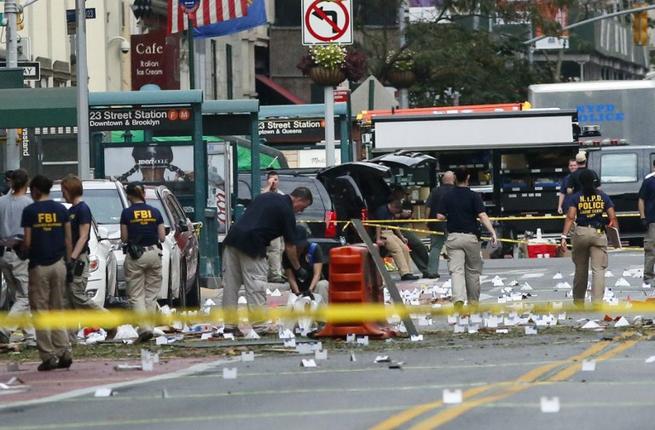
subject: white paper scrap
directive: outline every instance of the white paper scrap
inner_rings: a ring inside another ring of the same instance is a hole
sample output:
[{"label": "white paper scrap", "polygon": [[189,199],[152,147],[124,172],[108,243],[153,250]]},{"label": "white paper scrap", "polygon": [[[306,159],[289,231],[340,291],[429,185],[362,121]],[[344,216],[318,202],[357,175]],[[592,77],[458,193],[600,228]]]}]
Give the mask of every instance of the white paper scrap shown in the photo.
[{"label": "white paper scrap", "polygon": [[212,333],[202,333],[201,338],[201,340],[208,340],[212,338]]},{"label": "white paper scrap", "polygon": [[293,339],[288,339],[284,340],[284,347],[287,348],[296,348],[296,342],[295,338],[291,338]]},{"label": "white paper scrap", "polygon": [[380,355],[381,356],[377,356],[374,361],[376,363],[387,363],[391,361],[389,356],[387,355],[384,356]]},{"label": "white paper scrap", "polygon": [[530,285],[529,283],[525,282],[521,288],[521,291],[533,291],[533,289]]},{"label": "white paper scrap", "polygon": [[617,328],[626,327],[630,326],[630,324],[628,320],[624,317],[622,316],[615,322],[614,327]]},{"label": "white paper scrap", "polygon": [[168,340],[166,336],[160,336],[156,338],[156,345],[166,345],[168,344]]},{"label": "white paper scrap", "polygon": [[469,325],[468,328],[468,334],[477,334],[479,331],[479,325],[475,324],[476,325]]},{"label": "white paper scrap", "polygon": [[605,278],[610,278],[614,277],[614,275],[611,271],[607,270],[605,274]]},{"label": "white paper scrap", "polygon": [[594,321],[592,320],[593,321],[589,321],[580,328],[584,329],[595,329],[600,328],[600,325]]},{"label": "white paper scrap", "polygon": [[560,403],[558,397],[549,398],[545,397],[541,397],[541,409],[542,413],[558,413],[560,410]]},{"label": "white paper scrap", "polygon": [[628,287],[632,286],[630,284],[625,278],[622,277],[618,279],[615,284],[615,287]]},{"label": "white paper scrap", "polygon": [[582,371],[585,372],[592,372],[596,370],[596,360],[583,360],[582,363]]},{"label": "white paper scrap", "polygon": [[417,335],[412,335],[410,338],[410,339],[412,342],[416,342],[423,341],[423,335],[421,334]]},{"label": "white paper scrap", "polygon": [[314,359],[302,359],[301,364],[302,367],[309,368],[313,368],[317,367],[317,365]]},{"label": "white paper scrap", "polygon": [[561,273],[562,272],[559,272],[555,274],[552,279],[554,280],[558,280],[563,279],[563,277]]},{"label": "white paper scrap", "polygon": [[314,356],[315,354],[315,360],[327,360],[327,350],[316,350]]},{"label": "white paper scrap", "polygon": [[347,334],[346,337],[346,343],[356,343],[356,334]]},{"label": "white paper scrap", "polygon": [[232,333],[224,333],[223,336],[224,339],[227,340],[235,340],[234,334]]},{"label": "white paper scrap", "polygon": [[110,388],[100,388],[96,390],[94,394],[94,397],[108,397],[112,396],[112,389]]},{"label": "white paper scrap", "polygon": [[241,353],[241,358],[243,362],[250,362],[254,361],[255,356],[253,351],[245,352],[245,351]]},{"label": "white paper scrap", "polygon": [[260,339],[260,337],[258,333],[254,330],[250,330],[244,337],[246,339]]},{"label": "white paper scrap", "polygon": [[236,379],[237,377],[237,368],[223,368],[223,379]]},{"label": "white paper scrap", "polygon": [[651,356],[646,359],[645,362],[647,364],[655,363],[655,355],[653,356]]},{"label": "white paper scrap", "polygon": [[282,294],[279,289],[276,288],[276,289],[271,292],[271,297],[281,297],[282,295]]},{"label": "white paper scrap", "polygon": [[453,326],[453,333],[456,334],[460,334],[465,332],[466,331],[466,327],[457,324]]},{"label": "white paper scrap", "polygon": [[499,334],[508,334],[509,332],[509,330],[507,329],[496,329],[496,333]]},{"label": "white paper scrap", "polygon": [[461,389],[450,390],[448,389],[444,389],[442,395],[442,400],[444,404],[458,404],[462,403],[463,399],[463,394]]},{"label": "white paper scrap", "polygon": [[310,344],[305,343],[301,343],[296,345],[296,352],[300,354],[301,355],[309,355],[313,353],[314,353],[314,349],[312,345]]},{"label": "white paper scrap", "polygon": [[528,335],[536,335],[538,332],[536,327],[526,326],[524,327],[525,331],[525,334]]},{"label": "white paper scrap", "polygon": [[362,336],[364,337],[359,337],[355,340],[358,345],[367,346],[369,345],[369,337],[367,336]]}]

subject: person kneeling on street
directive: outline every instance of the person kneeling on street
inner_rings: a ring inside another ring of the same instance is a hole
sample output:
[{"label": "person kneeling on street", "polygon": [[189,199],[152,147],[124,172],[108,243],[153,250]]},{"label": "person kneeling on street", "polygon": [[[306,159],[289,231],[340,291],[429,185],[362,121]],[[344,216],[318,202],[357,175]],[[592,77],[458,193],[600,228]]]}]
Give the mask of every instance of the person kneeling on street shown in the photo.
[{"label": "person kneeling on street", "polygon": [[298,296],[305,296],[315,300],[315,295],[319,296],[322,303],[328,303],[328,281],[322,279],[322,275],[323,265],[325,261],[323,253],[320,247],[317,243],[308,241],[308,234],[306,228],[301,225],[297,226],[294,241],[297,251],[300,265],[308,274],[303,278],[299,278],[294,270],[290,261],[285,253],[283,260],[283,266],[292,292]]},{"label": "person kneeling on street", "polygon": [[[157,310],[157,299],[162,283],[161,243],[165,240],[166,234],[162,216],[159,210],[145,203],[145,191],[142,185],[131,183],[126,186],[126,193],[131,206],[123,210],[121,216],[121,239],[124,244],[125,259],[124,268],[127,285],[128,302],[134,311],[153,313]],[[145,342],[153,338],[153,328],[148,324],[144,324],[139,327],[139,336],[136,343]]]},{"label": "person kneeling on street", "polygon": [[[50,199],[49,195],[53,182],[43,175],[37,175],[31,181],[30,190],[34,203],[26,207],[22,214],[21,224],[24,229],[24,247],[29,253],[29,280],[28,291],[30,306],[33,313],[62,310],[64,306],[64,298],[67,273],[67,269],[65,261],[69,261],[72,249],[70,225],[66,208],[61,204]],[[47,371],[59,368],[69,368],[72,363],[72,353],[67,331],[62,328],[36,329],[36,341],[42,363],[38,367],[38,371]]]}]

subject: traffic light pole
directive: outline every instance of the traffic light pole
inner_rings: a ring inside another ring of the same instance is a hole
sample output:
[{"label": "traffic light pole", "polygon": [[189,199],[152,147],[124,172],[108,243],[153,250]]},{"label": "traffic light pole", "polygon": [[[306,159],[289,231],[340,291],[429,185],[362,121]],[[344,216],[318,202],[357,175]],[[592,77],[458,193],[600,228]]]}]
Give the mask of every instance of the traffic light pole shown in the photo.
[{"label": "traffic light pole", "polygon": [[[649,5],[636,8],[629,9],[592,18],[578,22],[562,28],[561,31],[565,31],[585,25],[591,23],[604,20],[615,17],[619,16],[632,14],[646,11],[655,9],[655,5]],[[530,45],[538,41],[553,36],[551,35],[542,35],[542,36],[531,38],[522,43],[526,45]]]},{"label": "traffic light pole", "polygon": [[[18,65],[18,30],[17,19],[21,7],[17,4],[17,0],[5,0],[5,14],[7,19],[6,36],[6,68],[16,68]],[[20,168],[20,152],[17,143],[17,133],[15,129],[7,129],[5,151],[4,166],[4,170],[14,170]]]}]

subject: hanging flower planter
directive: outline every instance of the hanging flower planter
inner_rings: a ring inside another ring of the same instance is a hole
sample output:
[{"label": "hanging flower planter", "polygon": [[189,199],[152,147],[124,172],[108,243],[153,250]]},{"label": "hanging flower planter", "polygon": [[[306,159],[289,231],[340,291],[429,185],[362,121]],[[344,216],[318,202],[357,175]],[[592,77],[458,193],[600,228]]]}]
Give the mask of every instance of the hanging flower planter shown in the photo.
[{"label": "hanging flower planter", "polygon": [[390,83],[395,87],[404,89],[409,88],[416,82],[416,74],[412,71],[406,71],[392,70],[387,73],[387,78]]},{"label": "hanging flower planter", "polygon": [[308,54],[303,57],[297,66],[303,73],[303,75],[308,76],[316,83],[323,86],[336,86],[347,79],[350,81],[359,81],[366,74],[366,58],[361,52],[351,51],[347,51],[344,47],[334,44],[315,46],[311,47]]},{"label": "hanging flower planter", "polygon": [[330,69],[318,66],[310,68],[309,74],[310,78],[317,84],[324,86],[337,86],[346,79],[345,73],[339,68],[334,68]]},{"label": "hanging flower planter", "polygon": [[387,69],[386,77],[387,81],[395,87],[403,89],[411,87],[416,81],[416,75],[414,71],[415,67],[415,52],[411,50],[405,50],[398,53],[394,51],[389,52],[386,59]]}]

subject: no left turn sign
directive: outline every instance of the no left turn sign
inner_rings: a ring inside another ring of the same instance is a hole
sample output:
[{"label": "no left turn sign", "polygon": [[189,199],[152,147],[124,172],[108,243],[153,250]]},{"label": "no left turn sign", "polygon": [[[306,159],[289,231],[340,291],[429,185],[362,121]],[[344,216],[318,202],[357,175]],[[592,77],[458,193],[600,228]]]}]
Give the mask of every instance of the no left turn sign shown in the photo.
[{"label": "no left turn sign", "polygon": [[353,44],[352,17],[352,0],[303,0],[303,45],[313,45],[333,43],[344,44]]}]

